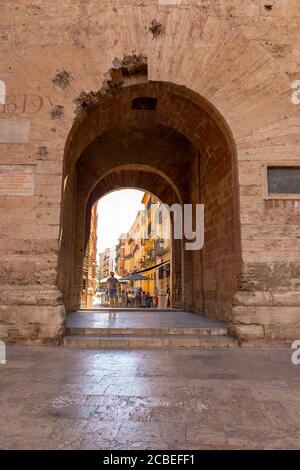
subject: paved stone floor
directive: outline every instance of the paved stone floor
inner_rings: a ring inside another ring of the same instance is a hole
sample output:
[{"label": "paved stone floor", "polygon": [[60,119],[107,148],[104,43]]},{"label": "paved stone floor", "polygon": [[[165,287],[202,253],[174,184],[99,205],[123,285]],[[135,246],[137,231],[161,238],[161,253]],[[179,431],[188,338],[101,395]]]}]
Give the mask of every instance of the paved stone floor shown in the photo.
[{"label": "paved stone floor", "polygon": [[226,323],[214,320],[204,315],[197,315],[189,312],[181,311],[160,311],[150,310],[146,311],[134,310],[110,310],[104,309],[101,311],[80,311],[72,313],[68,316],[67,323],[68,327],[78,327],[82,328],[86,327],[109,328],[170,328],[211,327],[209,328],[226,326]]},{"label": "paved stone floor", "polygon": [[62,347],[31,347],[9,346],[6,365],[0,365],[0,449],[207,449],[300,448],[300,368],[291,364],[291,349],[230,349],[201,350],[99,351],[69,350]]}]

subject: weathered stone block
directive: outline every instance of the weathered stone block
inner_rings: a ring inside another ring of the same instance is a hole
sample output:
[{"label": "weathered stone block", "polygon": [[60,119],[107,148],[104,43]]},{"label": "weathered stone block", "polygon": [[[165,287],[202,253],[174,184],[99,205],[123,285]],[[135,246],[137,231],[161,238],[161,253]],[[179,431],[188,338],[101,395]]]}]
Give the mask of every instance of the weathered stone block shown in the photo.
[{"label": "weathered stone block", "polygon": [[0,294],[0,303],[5,305],[43,305],[47,306],[62,305],[62,293],[56,288],[49,288],[39,287],[35,285],[17,286],[3,285]]},{"label": "weathered stone block", "polygon": [[10,142],[11,143],[25,143],[29,142],[30,127],[30,123],[29,119],[0,119],[0,143]]},{"label": "weathered stone block", "polygon": [[255,339],[263,339],[265,336],[264,327],[260,325],[243,325],[235,324],[230,327],[230,332],[241,341],[249,341]]},{"label": "weathered stone block", "polygon": [[233,305],[240,306],[244,306],[267,305],[271,305],[272,303],[272,296],[270,292],[257,292],[259,291],[249,292],[239,291],[234,294],[233,299]]},{"label": "weathered stone block", "polygon": [[0,323],[0,339],[4,339],[8,337],[8,325],[4,325]]},{"label": "weathered stone block", "polygon": [[24,339],[31,338],[36,338],[38,333],[38,327],[37,325],[33,325],[26,323],[17,322],[15,326],[9,326],[8,331],[8,339],[13,338],[13,339],[26,338]]},{"label": "weathered stone block", "polygon": [[[288,306],[298,306],[300,307],[300,291],[288,291],[286,292],[273,292],[271,293],[272,301],[273,305]],[[300,313],[300,309],[299,310],[299,315]]]},{"label": "weathered stone block", "polygon": [[43,327],[51,329],[53,331],[61,332],[65,321],[65,310],[63,305],[52,306],[46,305],[48,306],[12,305],[10,306],[0,305],[0,324],[9,326],[8,336],[13,337],[14,332],[19,337],[27,337],[29,338],[38,336],[39,328]]},{"label": "weathered stone block", "polygon": [[264,328],[265,336],[266,339],[296,339],[300,338],[300,320],[299,307],[277,306],[234,306],[232,314],[232,324],[237,326],[242,325],[250,326],[253,325],[257,325]]}]

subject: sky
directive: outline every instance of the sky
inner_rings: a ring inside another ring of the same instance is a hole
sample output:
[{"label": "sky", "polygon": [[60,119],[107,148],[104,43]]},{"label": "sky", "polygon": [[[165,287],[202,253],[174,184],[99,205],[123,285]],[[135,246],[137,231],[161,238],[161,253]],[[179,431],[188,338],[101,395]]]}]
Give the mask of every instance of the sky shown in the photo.
[{"label": "sky", "polygon": [[115,246],[118,242],[118,239],[121,234],[128,232],[139,210],[144,209],[144,206],[141,202],[144,192],[138,190],[128,189],[124,189],[122,190],[114,191],[101,198],[98,203],[98,208],[97,249],[98,253],[102,252],[107,248]]}]

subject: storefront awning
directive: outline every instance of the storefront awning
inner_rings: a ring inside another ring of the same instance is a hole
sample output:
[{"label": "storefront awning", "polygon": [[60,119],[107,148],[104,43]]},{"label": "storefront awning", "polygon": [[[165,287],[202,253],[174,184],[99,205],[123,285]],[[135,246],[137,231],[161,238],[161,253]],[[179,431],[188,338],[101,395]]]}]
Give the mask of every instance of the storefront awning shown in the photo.
[{"label": "storefront awning", "polygon": [[169,260],[164,262],[163,262],[154,266],[152,266],[148,268],[142,269],[144,270],[137,271],[137,273],[143,273],[158,269],[161,267],[166,265],[170,263],[171,261]]}]

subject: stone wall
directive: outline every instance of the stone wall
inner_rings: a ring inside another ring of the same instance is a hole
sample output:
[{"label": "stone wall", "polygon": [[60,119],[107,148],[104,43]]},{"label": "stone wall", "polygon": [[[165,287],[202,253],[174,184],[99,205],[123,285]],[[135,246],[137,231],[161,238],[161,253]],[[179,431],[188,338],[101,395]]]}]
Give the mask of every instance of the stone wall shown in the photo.
[{"label": "stone wall", "polygon": [[[297,339],[300,334],[299,235],[300,205],[298,200],[265,200],[264,165],[290,163],[299,166],[299,107],[292,103],[292,81],[300,79],[299,36],[300,13],[297,0],[248,1],[244,0],[182,0],[168,5],[158,0],[57,1],[35,0],[2,0],[1,5],[1,80],[5,82],[5,95],[0,100],[0,164],[32,168],[34,176],[33,188],[15,179],[6,183],[0,194],[1,231],[0,236],[0,335],[13,341],[36,342],[57,341],[63,331],[65,304],[69,310],[68,287],[62,292],[62,284],[70,286],[73,267],[66,273],[59,264],[59,252],[72,249],[76,226],[74,201],[62,195],[63,179],[68,175],[66,191],[70,195],[76,188],[76,175],[67,163],[68,158],[78,158],[92,140],[88,130],[78,136],[78,143],[71,139],[89,111],[89,102],[84,101],[91,91],[102,95],[122,85],[119,74],[128,57],[141,56],[147,58],[147,81],[183,87],[179,93],[182,97],[185,93],[209,114],[214,110],[212,118],[224,136],[235,157],[233,203],[227,199],[239,221],[237,228],[234,221],[235,256],[225,255],[227,270],[238,274],[220,289],[213,276],[202,277],[197,266],[210,262],[203,252],[190,261],[195,281],[190,299],[196,311],[206,303],[208,313],[222,315],[231,320],[233,333],[245,340]],[[202,157],[207,150],[203,144],[207,135],[213,148],[216,128],[210,132],[210,123],[201,117],[195,127],[195,114],[189,106],[186,119],[181,119],[185,109],[178,107],[174,101],[161,116],[164,124],[186,136]],[[112,121],[115,113],[106,113],[111,104],[108,100],[98,117],[101,125]],[[222,204],[229,178],[223,173],[220,182]],[[61,238],[62,219],[70,228],[70,239]],[[237,288],[230,308],[230,293],[236,283]],[[211,293],[203,303],[203,288]],[[221,253],[226,248],[219,239]],[[226,243],[232,245],[230,234]],[[226,209],[228,220],[233,218]]]},{"label": "stone wall", "polygon": [[230,320],[232,311],[232,297],[237,288],[237,278],[241,268],[240,255],[239,222],[235,209],[234,199],[237,193],[237,188],[234,183],[234,176],[233,159],[225,142],[220,141],[218,146],[216,142],[215,151],[196,157],[194,163],[192,187],[193,201],[204,204],[205,215],[204,222],[204,246],[200,252],[193,252],[193,266],[191,270],[192,276],[194,309],[224,320]]}]

